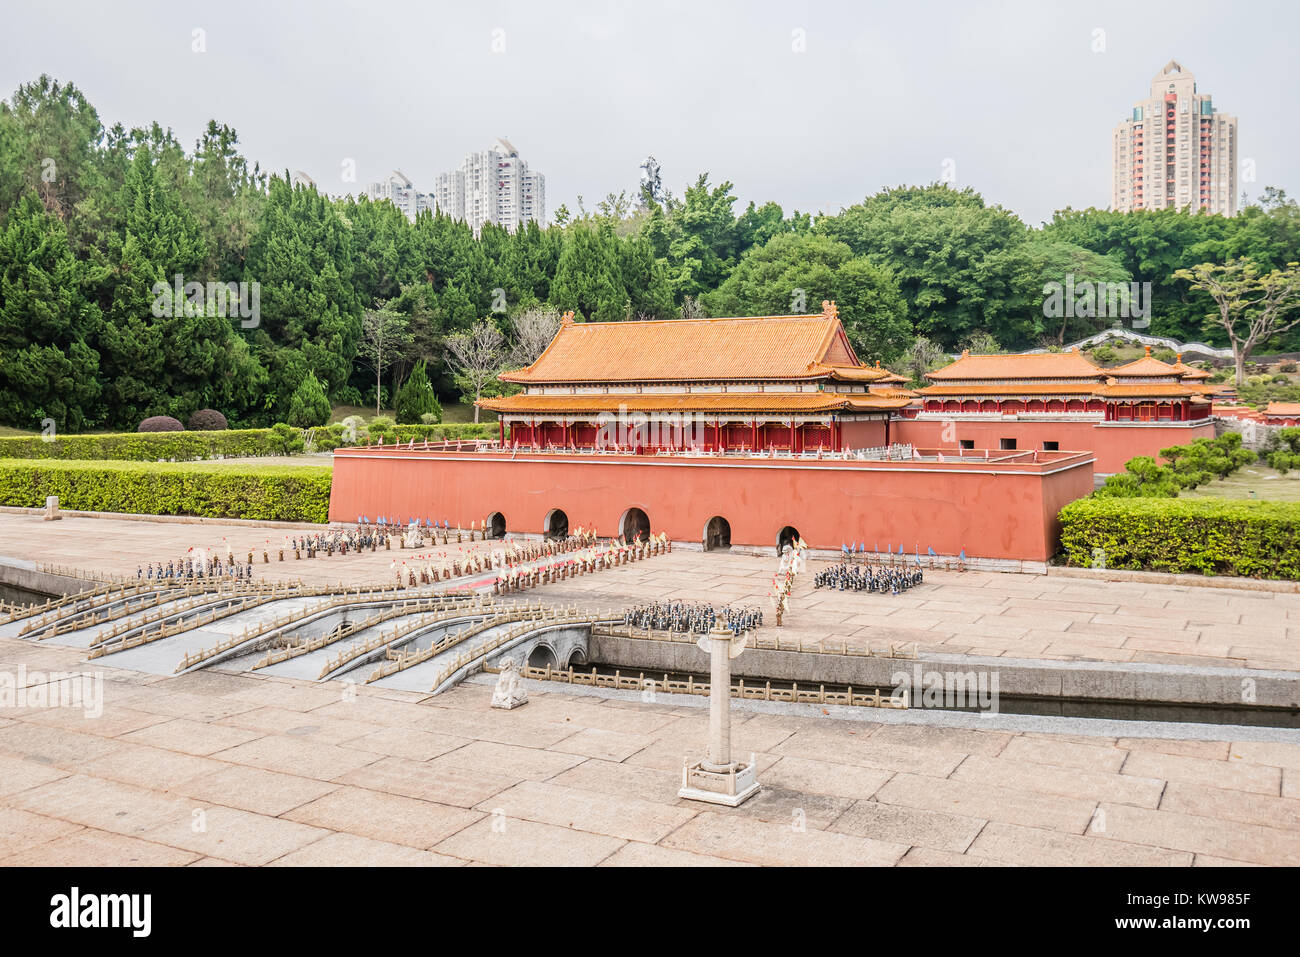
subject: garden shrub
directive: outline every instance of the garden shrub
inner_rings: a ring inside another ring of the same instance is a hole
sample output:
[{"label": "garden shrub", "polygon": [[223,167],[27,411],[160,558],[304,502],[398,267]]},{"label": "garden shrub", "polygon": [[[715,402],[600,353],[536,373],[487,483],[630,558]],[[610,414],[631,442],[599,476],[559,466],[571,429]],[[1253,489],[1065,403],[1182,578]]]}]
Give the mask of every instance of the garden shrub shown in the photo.
[{"label": "garden shrub", "polygon": [[58,495],[61,507],[69,509],[155,515],[181,515],[273,521],[327,522],[332,470],[326,466],[287,467],[210,463],[170,463],[0,460],[0,506],[42,507],[47,496]]},{"label": "garden shrub", "polygon": [[1300,580],[1300,503],[1233,500],[1177,500],[1153,498],[1084,498],[1071,503],[1061,510],[1061,543],[1068,565],[1142,570]]},{"label": "garden shrub", "polygon": [[140,423],[137,430],[140,433],[173,432],[180,432],[185,430],[180,421],[170,416],[161,415],[147,418]]}]

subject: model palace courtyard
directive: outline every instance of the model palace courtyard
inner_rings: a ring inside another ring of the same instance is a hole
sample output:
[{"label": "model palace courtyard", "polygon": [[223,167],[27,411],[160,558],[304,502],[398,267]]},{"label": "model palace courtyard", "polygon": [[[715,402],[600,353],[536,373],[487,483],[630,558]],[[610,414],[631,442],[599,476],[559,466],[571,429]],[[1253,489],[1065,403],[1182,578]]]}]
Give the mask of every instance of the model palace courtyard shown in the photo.
[{"label": "model palace courtyard", "polygon": [[[819,698],[745,697],[731,702],[732,749],[755,763],[761,791],[735,809],[679,797],[684,761],[701,757],[709,732],[709,698],[678,692],[523,677],[528,703],[512,710],[491,707],[497,675],[472,673],[435,694],[421,654],[378,657],[348,681],[321,680],[316,665],[330,650],[296,640],[238,644],[294,601],[302,619],[336,582],[381,601],[361,588],[393,588],[395,563],[417,564],[415,548],[279,557],[285,527],[67,515],[47,524],[39,513],[9,509],[0,514],[0,553],[33,574],[134,581],[136,568],[199,544],[254,556],[254,585],[275,597],[258,607],[210,612],[212,623],[150,638],[148,601],[139,596],[120,619],[48,616],[45,633],[0,625],[0,672],[23,676],[27,700],[0,713],[0,864],[572,864],[576,865],[845,864],[1119,865],[1300,864],[1300,735],[1293,728],[1135,719],[1121,708],[1102,718],[1023,713],[849,706],[822,687]],[[814,589],[817,559],[797,577],[781,629],[770,620],[774,553],[676,548],[492,597],[473,567],[439,584],[405,587],[407,598],[463,590],[465,602],[497,602],[473,614],[520,620],[519,607],[558,609],[549,629],[577,620],[596,630],[617,609],[668,601],[766,609],[766,620],[732,668],[763,655],[913,670],[999,667],[1006,685],[1034,681],[1092,688],[1096,697],[1185,700],[1229,704],[1225,690],[1252,681],[1262,704],[1291,690],[1300,665],[1300,595],[1287,586],[1214,587],[1163,576],[1072,571],[1023,574],[926,566],[924,582],[898,594]],[[96,708],[52,707],[31,690],[58,674],[98,676]],[[536,662],[581,673],[586,662],[550,660],[558,640]],[[499,542],[438,546],[468,557]]]}]

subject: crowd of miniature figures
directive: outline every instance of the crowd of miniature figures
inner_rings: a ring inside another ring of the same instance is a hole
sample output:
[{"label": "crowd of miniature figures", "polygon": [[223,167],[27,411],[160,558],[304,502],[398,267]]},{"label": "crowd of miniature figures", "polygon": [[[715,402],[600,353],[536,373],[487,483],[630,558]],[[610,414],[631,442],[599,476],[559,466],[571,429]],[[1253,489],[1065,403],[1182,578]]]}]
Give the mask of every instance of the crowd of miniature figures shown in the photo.
[{"label": "crowd of miniature figures", "polygon": [[737,608],[726,606],[719,608],[706,604],[694,604],[679,602],[654,602],[625,610],[623,624],[643,629],[700,634],[708,634],[719,622],[734,635],[740,635],[762,626],[763,618],[761,610],[749,607]]},{"label": "crowd of miniature figures", "polygon": [[[596,543],[594,535],[588,537],[581,534],[562,540],[545,542],[539,545],[530,543],[522,548],[525,556],[520,562],[507,562],[494,583],[494,593],[503,594],[558,581],[670,552],[671,544],[664,533],[644,540],[639,537],[631,543],[626,543],[621,537],[613,542],[601,545]],[[521,567],[525,563],[560,554],[568,554],[567,558],[561,561]],[[555,546],[555,551],[545,551],[550,546]]]},{"label": "crowd of miniature figures", "polygon": [[215,556],[187,556],[180,559],[168,560],[165,564],[160,561],[137,566],[137,581],[171,580],[218,579],[222,578],[243,581],[252,581],[253,573],[253,561],[241,562],[229,556],[225,561]]},{"label": "crowd of miniature figures", "polygon": [[923,573],[920,567],[909,569],[902,567],[881,567],[873,569],[866,566],[839,564],[822,569],[814,576],[814,584],[816,588],[826,587],[832,590],[849,591],[888,592],[895,595],[923,582]]}]

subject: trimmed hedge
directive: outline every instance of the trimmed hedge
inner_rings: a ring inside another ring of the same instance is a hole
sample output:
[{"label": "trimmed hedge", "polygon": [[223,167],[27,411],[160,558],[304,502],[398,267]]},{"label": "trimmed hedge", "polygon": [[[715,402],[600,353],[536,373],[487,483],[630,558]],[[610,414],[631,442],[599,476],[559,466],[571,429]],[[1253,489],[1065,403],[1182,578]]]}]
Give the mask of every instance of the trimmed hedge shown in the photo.
[{"label": "trimmed hedge", "polygon": [[[175,459],[179,462],[225,457],[249,457],[296,454],[302,451],[304,434],[312,434],[318,451],[329,451],[342,443],[342,425],[300,430],[281,424],[274,428],[193,432],[84,434],[60,435],[48,441],[40,436],[0,436],[0,459],[52,459],[142,461],[152,462]],[[498,435],[496,424],[451,423],[447,424],[393,426],[381,433],[387,441],[494,438]],[[364,442],[373,442],[374,437],[362,429],[361,436]]]},{"label": "trimmed hedge", "polygon": [[1256,501],[1213,500],[1085,498],[1068,504],[1059,514],[1062,523],[1061,542],[1068,564],[1084,567],[1094,566],[1094,549],[1102,549],[1106,568],[1300,580],[1300,503]]},{"label": "trimmed hedge", "polygon": [[239,464],[57,461],[38,462],[0,461],[0,506],[42,507],[47,495],[57,495],[63,509],[158,515],[180,515],[272,521],[327,522],[332,475],[330,467],[298,466],[282,467]]},{"label": "trimmed hedge", "polygon": [[0,459],[42,459],[156,461],[174,459],[180,462],[220,455],[235,457],[290,454],[292,438],[298,435],[297,430],[290,430],[289,436],[273,429],[250,429],[192,432],[78,434],[57,436],[48,441],[40,436],[16,436],[0,437]]}]

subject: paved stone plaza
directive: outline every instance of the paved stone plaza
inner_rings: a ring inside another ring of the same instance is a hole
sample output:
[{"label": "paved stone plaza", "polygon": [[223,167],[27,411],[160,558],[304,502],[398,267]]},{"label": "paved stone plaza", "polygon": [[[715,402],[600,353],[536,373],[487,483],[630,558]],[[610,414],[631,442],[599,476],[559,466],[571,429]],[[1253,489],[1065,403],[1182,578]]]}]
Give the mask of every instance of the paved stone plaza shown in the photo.
[{"label": "paved stone plaza", "polygon": [[[705,701],[528,683],[529,703],[510,712],[489,708],[492,680],[480,677],[438,696],[364,686],[340,686],[211,670],[172,678],[127,671],[52,642],[0,638],[0,673],[97,672],[103,674],[103,714],[41,706],[0,708],[0,864],[600,864],[901,864],[1300,865],[1300,745],[1243,730],[1240,740],[1188,725],[1177,739],[936,725],[908,715],[874,715],[870,710],[738,703],[733,710],[734,752],[757,757],[761,794],[734,810],[680,800],[682,761],[702,754],[708,727]],[[1300,595],[1093,581],[1062,577],[953,572],[929,574],[925,585],[901,596],[797,591],[782,638],[877,644],[915,640],[921,650],[1026,657],[1227,664],[1297,670]],[[37,516],[0,513],[0,555],[117,571],[228,537],[237,552],[283,531],[89,518],[42,524]],[[681,551],[544,588],[528,595],[619,606],[652,598],[759,604],[771,580],[774,559]],[[265,565],[265,574],[325,581],[385,578],[392,554]]]},{"label": "paved stone plaza", "polygon": [[[878,647],[913,642],[920,651],[1052,660],[1080,659],[1300,670],[1300,594],[1007,573],[926,571],[926,584],[900,596],[815,591],[807,573],[797,582],[782,640]],[[0,555],[133,576],[138,563],[181,556],[190,545],[224,549],[223,539],[241,560],[253,549],[257,579],[300,579],[309,584],[391,582],[390,564],[418,554],[398,549],[311,559],[277,561],[277,549],[287,532],[280,528],[68,517],[57,523],[43,523],[39,516],[0,510]],[[679,550],[653,560],[547,586],[528,595],[612,607],[659,598],[757,605],[770,612],[767,598],[776,558]],[[464,543],[460,549],[491,549],[493,542]],[[425,548],[419,554],[455,551],[453,545]],[[270,547],[271,564],[262,564],[262,549]]]}]

